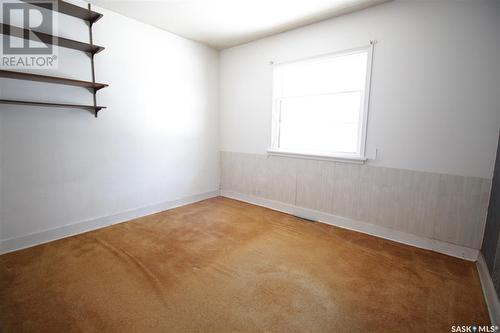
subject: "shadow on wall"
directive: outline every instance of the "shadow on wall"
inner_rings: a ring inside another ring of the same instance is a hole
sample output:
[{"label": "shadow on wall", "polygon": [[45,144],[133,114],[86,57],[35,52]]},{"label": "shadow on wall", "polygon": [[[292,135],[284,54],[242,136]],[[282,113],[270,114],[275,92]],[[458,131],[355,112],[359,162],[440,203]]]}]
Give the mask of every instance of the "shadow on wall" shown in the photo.
[{"label": "shadow on wall", "polygon": [[500,297],[500,248],[499,244],[500,228],[500,165],[499,161],[500,151],[500,138],[499,141],[499,145],[497,148],[497,153],[493,179],[491,195],[489,205],[484,237],[481,251],[484,257],[491,275],[496,290],[499,297]]}]

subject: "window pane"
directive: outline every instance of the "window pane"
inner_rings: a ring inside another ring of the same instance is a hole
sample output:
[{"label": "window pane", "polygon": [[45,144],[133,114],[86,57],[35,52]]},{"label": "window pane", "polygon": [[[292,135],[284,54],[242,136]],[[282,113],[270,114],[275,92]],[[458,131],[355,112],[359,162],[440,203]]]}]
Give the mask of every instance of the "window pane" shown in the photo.
[{"label": "window pane", "polygon": [[367,61],[367,52],[341,56],[329,57],[322,60],[316,60],[306,61],[294,64],[285,65],[281,68],[282,74],[282,97],[293,96],[301,96],[315,94],[364,90],[365,85]]},{"label": "window pane", "polygon": [[346,93],[303,97],[285,98],[281,100],[279,147],[286,150],[295,150],[325,152],[335,152],[358,153],[358,140],[361,100],[362,96],[361,92]]}]

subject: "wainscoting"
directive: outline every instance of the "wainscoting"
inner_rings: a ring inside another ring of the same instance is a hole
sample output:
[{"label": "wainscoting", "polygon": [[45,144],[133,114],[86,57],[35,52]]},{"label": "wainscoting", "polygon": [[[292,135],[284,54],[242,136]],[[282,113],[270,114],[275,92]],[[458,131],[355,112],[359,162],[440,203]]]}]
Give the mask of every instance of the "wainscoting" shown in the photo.
[{"label": "wainscoting", "polygon": [[221,152],[222,175],[221,180],[221,189],[282,202],[384,227],[428,238],[480,250],[482,240],[488,204],[491,180],[482,178],[461,176],[334,162],[297,159],[284,157],[228,152]]}]

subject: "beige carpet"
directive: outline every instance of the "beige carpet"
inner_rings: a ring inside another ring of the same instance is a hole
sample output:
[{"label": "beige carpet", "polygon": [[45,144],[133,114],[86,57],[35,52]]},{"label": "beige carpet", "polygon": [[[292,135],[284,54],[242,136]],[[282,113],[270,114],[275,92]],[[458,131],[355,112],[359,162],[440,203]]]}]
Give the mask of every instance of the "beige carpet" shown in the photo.
[{"label": "beige carpet", "polygon": [[473,263],[318,223],[313,223],[271,210],[224,198],[215,198],[110,227],[0,256],[0,332],[450,332],[450,325],[490,324],[477,273]]}]

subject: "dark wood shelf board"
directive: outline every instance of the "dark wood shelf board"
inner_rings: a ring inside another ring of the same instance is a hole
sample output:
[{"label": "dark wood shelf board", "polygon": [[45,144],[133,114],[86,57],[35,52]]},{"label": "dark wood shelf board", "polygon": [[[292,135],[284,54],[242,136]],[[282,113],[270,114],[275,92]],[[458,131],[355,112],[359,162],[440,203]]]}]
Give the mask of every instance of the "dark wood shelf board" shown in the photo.
[{"label": "dark wood shelf board", "polygon": [[103,109],[107,108],[103,106],[84,105],[72,104],[51,103],[30,101],[12,100],[0,99],[0,104],[20,105],[35,106],[49,107],[66,108],[75,108],[88,110],[96,112],[96,113]]},{"label": "dark wood shelf board", "polygon": [[[5,35],[15,36],[16,37],[36,41],[40,41],[45,43],[76,50],[90,53],[95,54],[105,49],[103,47],[99,46],[81,42],[73,40],[60,37],[54,36],[40,32],[21,28],[2,23],[1,28],[1,33]],[[34,34],[37,37],[33,37]]]},{"label": "dark wood shelf board", "polygon": [[64,14],[71,16],[93,23],[99,20],[103,15],[97,12],[92,11],[85,8],[74,5],[70,3],[59,0],[53,1],[54,5],[52,8],[47,2],[34,1],[32,0],[21,0],[32,5],[44,8],[53,10],[58,12]]},{"label": "dark wood shelf board", "polygon": [[85,88],[91,88],[97,90],[104,88],[108,86],[107,84],[97,83],[92,82],[88,81],[83,81],[58,77],[41,75],[28,73],[18,72],[12,71],[0,70],[0,78],[5,78],[23,80],[52,83],[59,84],[82,87]]}]

